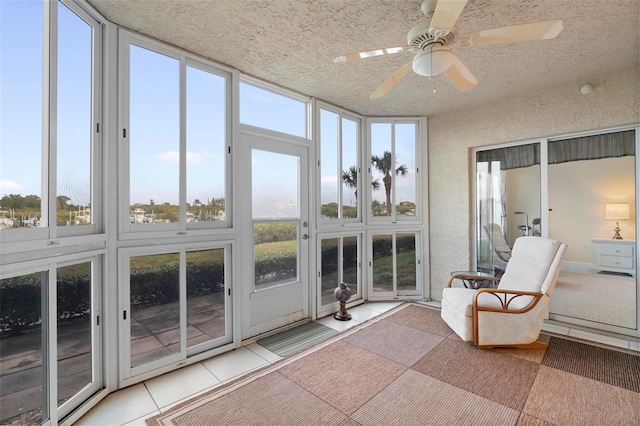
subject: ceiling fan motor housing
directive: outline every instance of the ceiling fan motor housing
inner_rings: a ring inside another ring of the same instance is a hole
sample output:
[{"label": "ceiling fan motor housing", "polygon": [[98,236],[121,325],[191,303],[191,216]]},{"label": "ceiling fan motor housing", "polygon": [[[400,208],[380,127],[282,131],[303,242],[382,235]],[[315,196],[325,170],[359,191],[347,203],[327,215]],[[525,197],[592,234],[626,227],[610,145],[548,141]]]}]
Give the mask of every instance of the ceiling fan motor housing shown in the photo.
[{"label": "ceiling fan motor housing", "polygon": [[449,29],[430,28],[431,21],[427,19],[420,22],[413,27],[409,32],[407,36],[407,44],[412,45],[417,53],[414,58],[412,64],[412,68],[415,73],[425,76],[432,76],[439,75],[450,67],[455,59],[455,55],[449,45],[455,42],[457,35],[457,31],[455,28]]}]

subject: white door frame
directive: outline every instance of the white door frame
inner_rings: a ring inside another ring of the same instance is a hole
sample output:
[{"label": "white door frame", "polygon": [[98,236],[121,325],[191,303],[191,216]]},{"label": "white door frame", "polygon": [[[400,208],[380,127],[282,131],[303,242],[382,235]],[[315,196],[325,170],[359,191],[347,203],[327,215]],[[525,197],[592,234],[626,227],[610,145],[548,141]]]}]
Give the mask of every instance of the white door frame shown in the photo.
[{"label": "white door frame", "polygon": [[[241,283],[241,292],[242,340],[309,317],[309,293],[309,245],[311,241],[311,226],[309,222],[309,147],[285,138],[251,132],[240,132],[238,163],[236,185],[237,203],[235,211],[237,216],[236,229],[240,255],[240,279],[235,282]],[[298,245],[299,249],[298,266],[298,281],[259,291],[254,291],[255,277],[254,273],[252,195],[252,153],[254,149],[299,157],[299,192]]]}]

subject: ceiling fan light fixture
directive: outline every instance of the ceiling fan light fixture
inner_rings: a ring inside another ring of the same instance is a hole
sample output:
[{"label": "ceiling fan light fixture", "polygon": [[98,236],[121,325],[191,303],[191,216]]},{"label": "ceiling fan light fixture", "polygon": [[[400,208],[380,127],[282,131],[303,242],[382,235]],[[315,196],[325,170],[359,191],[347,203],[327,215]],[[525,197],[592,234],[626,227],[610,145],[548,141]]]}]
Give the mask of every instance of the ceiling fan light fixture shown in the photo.
[{"label": "ceiling fan light fixture", "polygon": [[455,59],[455,55],[450,47],[438,45],[432,45],[415,56],[412,63],[412,68],[415,73],[425,76],[435,76],[442,73],[452,66]]}]

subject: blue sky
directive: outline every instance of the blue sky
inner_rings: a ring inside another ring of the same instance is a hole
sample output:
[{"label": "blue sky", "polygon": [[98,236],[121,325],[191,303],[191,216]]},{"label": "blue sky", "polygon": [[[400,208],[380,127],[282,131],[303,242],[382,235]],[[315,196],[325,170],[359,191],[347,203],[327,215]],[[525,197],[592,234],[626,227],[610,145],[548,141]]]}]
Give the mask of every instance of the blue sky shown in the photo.
[{"label": "blue sky", "polygon": [[[2,107],[0,118],[0,196],[12,193],[42,196],[42,30],[42,6],[40,1],[4,1],[0,2],[1,83]],[[178,203],[179,117],[179,60],[131,45],[130,107],[130,203]],[[59,9],[58,94],[57,138],[58,194],[69,196],[73,204],[88,204],[90,197],[90,138],[91,126],[90,107],[91,27],[62,5]],[[186,71],[187,89],[187,203],[224,197],[225,117],[225,79],[219,75],[188,65]],[[305,103],[279,96],[247,84],[240,84],[240,116],[241,122],[305,137]],[[322,203],[337,201],[337,189],[342,183],[337,163],[337,114],[324,111],[322,127],[322,169],[321,192]],[[396,156],[398,163],[407,165],[411,175],[397,180],[398,200],[415,200],[414,134],[411,126],[396,125]],[[342,128],[343,148],[341,153],[343,170],[356,163],[356,122],[344,119]],[[372,150],[375,155],[390,149],[389,125],[373,126]],[[270,170],[265,170],[272,187],[277,187],[279,160],[272,159]],[[356,205],[353,191],[344,187],[344,204]],[[385,201],[384,188],[373,193],[376,200]],[[286,186],[286,178],[279,181]]]}]

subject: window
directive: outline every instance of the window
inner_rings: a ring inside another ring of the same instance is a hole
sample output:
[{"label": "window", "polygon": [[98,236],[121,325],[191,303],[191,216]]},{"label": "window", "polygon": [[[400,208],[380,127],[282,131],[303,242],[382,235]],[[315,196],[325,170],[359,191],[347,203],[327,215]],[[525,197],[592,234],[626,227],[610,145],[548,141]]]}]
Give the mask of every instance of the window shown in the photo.
[{"label": "window", "polygon": [[359,157],[360,135],[360,120],[323,108],[319,109],[319,139],[320,143],[319,156],[320,180],[319,187],[320,209],[320,220],[326,222],[336,219],[343,221],[355,221],[359,220],[358,197],[358,190],[361,184],[357,181],[361,171]]},{"label": "window", "polygon": [[[1,406],[0,423],[39,424],[49,419],[61,418],[68,414],[101,387],[100,327],[97,320],[100,303],[99,282],[101,273],[99,256],[74,260],[68,256],[52,261],[38,261],[39,266],[20,271],[21,267],[7,267],[0,279],[0,349],[3,359],[0,369]],[[50,397],[55,386],[58,404],[50,407]]]},{"label": "window", "polygon": [[[0,232],[7,241],[47,238],[96,232],[96,226],[83,226],[73,230],[68,228],[96,224],[96,207],[99,211],[99,186],[98,166],[99,162],[100,80],[101,35],[99,23],[84,11],[71,3],[59,2],[51,3],[45,8],[41,2],[2,2],[2,104],[12,106],[4,109],[0,120],[1,134],[0,185]],[[43,22],[50,13],[58,19],[48,33],[43,33]],[[55,49],[49,49],[49,39],[58,40]],[[38,228],[48,228],[48,232],[33,232]]]},{"label": "window", "polygon": [[418,150],[419,123],[415,121],[405,121],[393,120],[388,122],[372,122],[370,128],[371,152],[371,189],[371,216],[378,217],[388,217],[394,220],[416,220],[418,207],[417,200],[418,167],[415,159],[419,159]]},{"label": "window", "polygon": [[342,281],[350,287],[352,294],[350,302],[359,298],[361,294],[360,275],[361,275],[360,254],[360,246],[361,236],[358,234],[338,237],[322,237],[319,242],[320,246],[320,306],[325,306],[337,303],[334,293],[335,290]]},{"label": "window", "polygon": [[128,168],[124,171],[128,178],[128,201],[124,201],[124,229],[137,232],[228,227],[229,201],[228,196],[230,151],[228,110],[230,103],[230,75],[151,42],[134,37],[123,31],[123,61],[130,65],[122,77],[126,82],[123,95],[129,101],[122,120],[122,134],[123,146],[128,147]]},{"label": "window", "polygon": [[122,340],[126,357],[124,375],[124,380],[166,365],[173,364],[188,357],[227,343],[231,342],[231,313],[228,307],[230,302],[227,259],[230,246],[211,246],[207,244],[193,244],[156,247],[150,247],[120,250],[125,273],[122,304],[125,308],[121,319],[124,330]]},{"label": "window", "polygon": [[[240,123],[241,123],[298,136],[303,138],[307,138],[307,101],[302,99],[297,99],[273,92],[245,82],[240,82],[240,98],[239,102],[240,112]],[[279,114],[273,114],[273,111],[279,111]]]},{"label": "window", "polygon": [[372,261],[370,265],[370,297],[374,299],[380,296],[386,297],[400,295],[410,296],[420,294],[421,284],[419,269],[420,261],[419,243],[420,233],[416,232],[376,232],[371,235],[370,247],[372,251],[371,256]]},{"label": "window", "polygon": [[130,222],[136,224],[179,222],[179,208],[180,126],[180,60],[134,45],[130,46],[129,100],[130,104],[129,142]]}]

